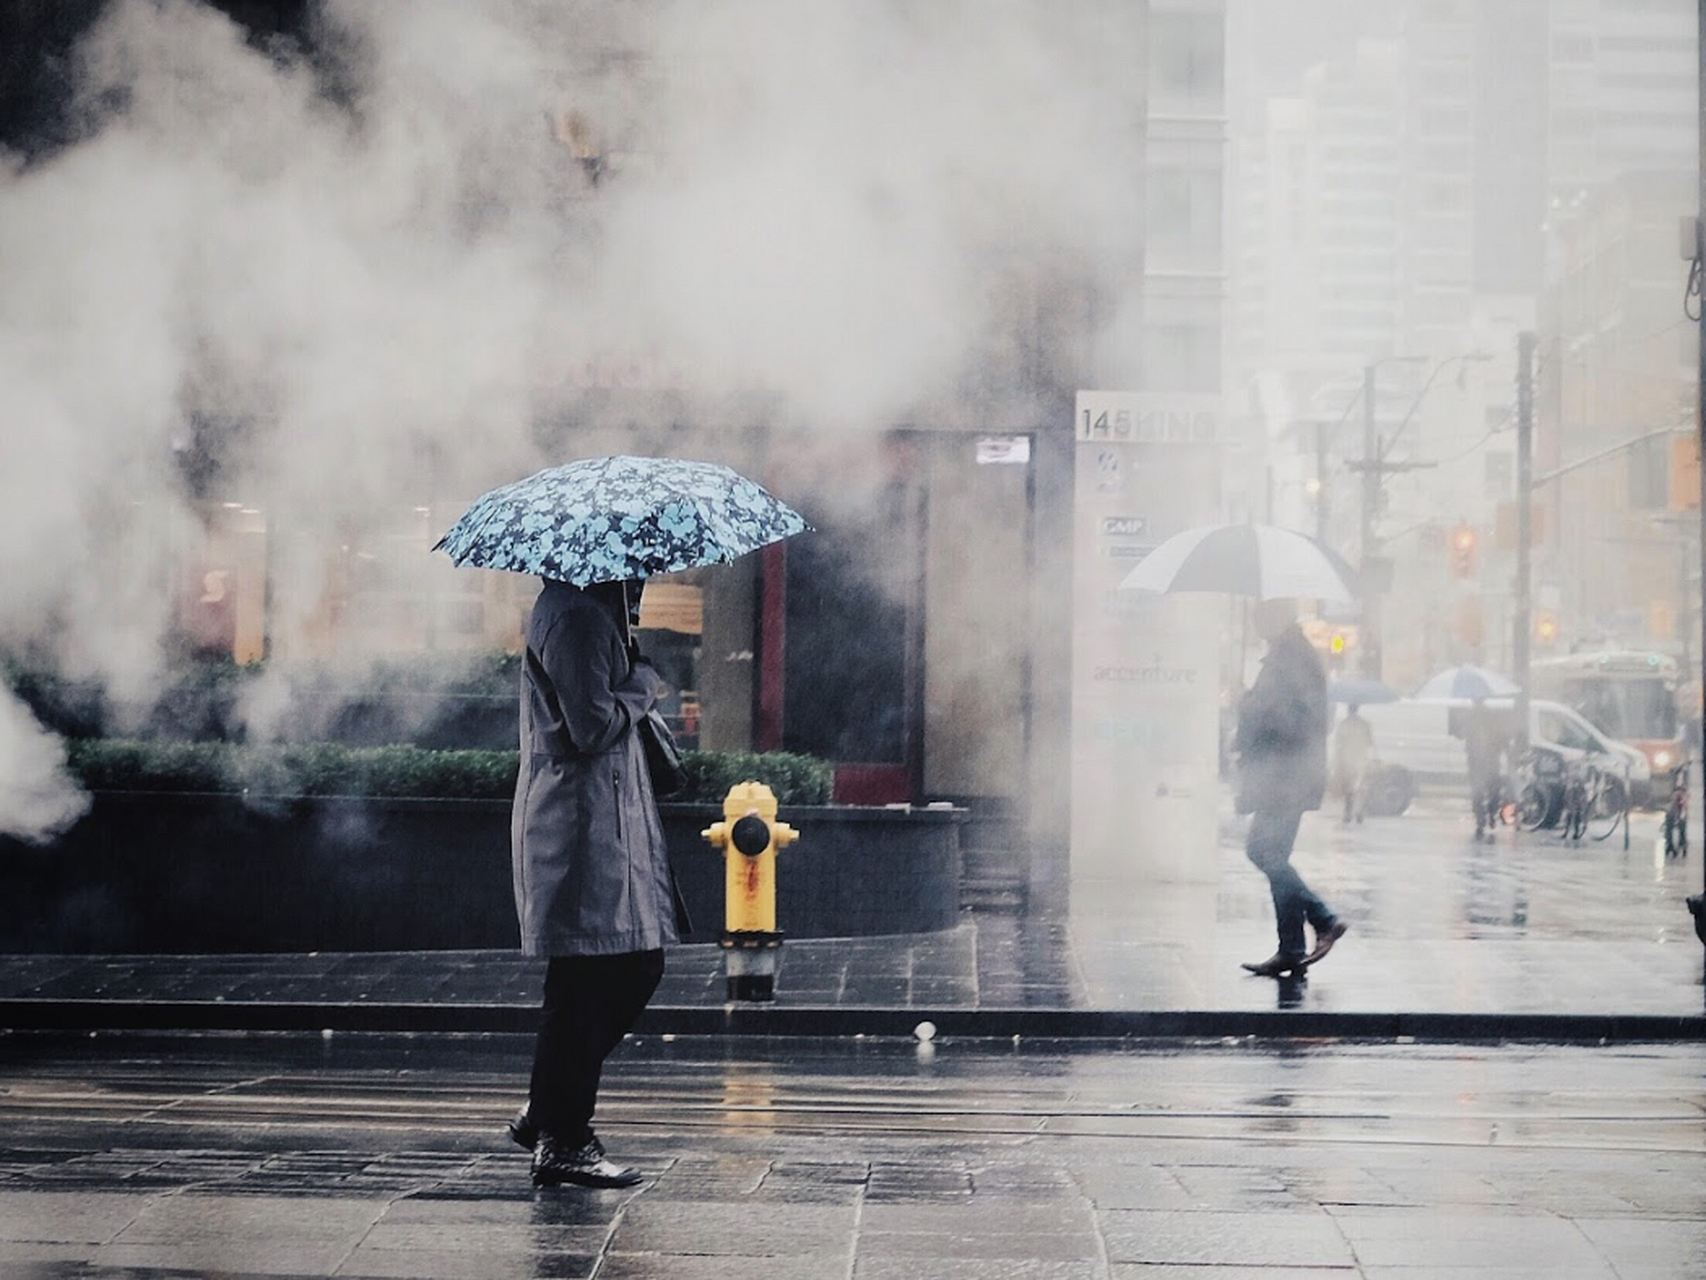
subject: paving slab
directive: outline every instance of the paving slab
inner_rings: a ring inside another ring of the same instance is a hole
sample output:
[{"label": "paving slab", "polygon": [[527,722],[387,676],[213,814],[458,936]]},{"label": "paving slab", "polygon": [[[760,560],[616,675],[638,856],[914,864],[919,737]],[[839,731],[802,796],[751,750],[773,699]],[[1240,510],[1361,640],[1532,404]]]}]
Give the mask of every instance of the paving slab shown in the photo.
[{"label": "paving slab", "polygon": [[1524,1275],[1695,1278],[1702,1272],[1706,1131],[1700,1124],[1702,1052],[1698,1045],[1441,1045],[1313,1041],[1021,1044],[947,1039],[928,1054],[907,1041],[632,1040],[613,1057],[598,1122],[608,1147],[647,1172],[640,1187],[618,1192],[531,1189],[526,1159],[500,1132],[528,1069],[524,1037],[11,1036],[0,1040],[0,1274],[45,1280],[194,1275],[695,1277],[742,1275],[1108,1280],[1158,1276],[1519,1277]]}]

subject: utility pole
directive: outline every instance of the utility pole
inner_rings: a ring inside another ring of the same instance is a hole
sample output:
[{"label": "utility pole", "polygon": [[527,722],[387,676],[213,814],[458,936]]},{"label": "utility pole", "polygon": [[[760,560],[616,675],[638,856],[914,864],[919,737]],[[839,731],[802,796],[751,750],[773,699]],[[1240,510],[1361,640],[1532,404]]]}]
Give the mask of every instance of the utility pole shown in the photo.
[{"label": "utility pole", "polygon": [[1530,650],[1532,631],[1532,510],[1534,497],[1533,460],[1534,396],[1533,376],[1536,334],[1526,331],[1519,334],[1517,368],[1517,474],[1518,496],[1517,559],[1513,629],[1513,679],[1519,689],[1516,699],[1516,735],[1519,754],[1528,747]]},{"label": "utility pole", "polygon": [[1363,404],[1362,490],[1360,544],[1363,598],[1359,630],[1363,675],[1374,680],[1380,679],[1382,662],[1380,581],[1373,569],[1376,547],[1374,530],[1380,484],[1376,389],[1377,364],[1371,363],[1364,367]]},{"label": "utility pole", "polygon": [[[1693,269],[1699,289],[1698,403],[1697,446],[1706,450],[1706,283],[1700,275],[1706,268],[1706,0],[1700,0],[1697,13],[1698,87],[1700,109],[1699,152],[1697,164],[1698,204],[1695,231],[1695,261]],[[1700,553],[1702,564],[1701,587],[1706,591],[1706,463],[1700,467],[1702,492]],[[1706,733],[1706,640],[1702,641],[1700,658],[1702,663],[1702,727]],[[1706,603],[1702,603],[1701,614],[1703,631],[1706,631]]]}]

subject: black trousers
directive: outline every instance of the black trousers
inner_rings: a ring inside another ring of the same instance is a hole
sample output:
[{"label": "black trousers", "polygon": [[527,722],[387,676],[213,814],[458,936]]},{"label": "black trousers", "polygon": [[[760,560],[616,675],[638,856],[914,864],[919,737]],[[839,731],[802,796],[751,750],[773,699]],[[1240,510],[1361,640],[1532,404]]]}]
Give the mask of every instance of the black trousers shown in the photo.
[{"label": "black trousers", "polygon": [[664,952],[660,950],[596,956],[551,957],[546,971],[542,1017],[538,1032],[528,1108],[534,1123],[570,1146],[579,1147],[592,1136],[591,1126],[604,1061],[627,1034],[655,992],[664,971]]}]

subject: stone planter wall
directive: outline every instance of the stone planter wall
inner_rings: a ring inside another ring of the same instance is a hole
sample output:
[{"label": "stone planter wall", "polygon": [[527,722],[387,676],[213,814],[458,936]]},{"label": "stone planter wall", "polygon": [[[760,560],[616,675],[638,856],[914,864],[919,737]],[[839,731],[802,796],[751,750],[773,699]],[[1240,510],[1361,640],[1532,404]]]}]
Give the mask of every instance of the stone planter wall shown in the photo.
[{"label": "stone planter wall", "polygon": [[[519,945],[509,873],[509,802],[333,798],[287,799],[152,793],[97,793],[91,813],[57,842],[39,849],[0,839],[0,952],[183,953],[511,948]],[[794,807],[781,815],[803,834],[779,859],[779,925],[789,937],[816,937],[941,930],[958,917],[961,811]],[[665,836],[696,927],[690,940],[713,940],[722,922],[722,861],[698,833],[720,816],[713,805],[664,805]]]}]

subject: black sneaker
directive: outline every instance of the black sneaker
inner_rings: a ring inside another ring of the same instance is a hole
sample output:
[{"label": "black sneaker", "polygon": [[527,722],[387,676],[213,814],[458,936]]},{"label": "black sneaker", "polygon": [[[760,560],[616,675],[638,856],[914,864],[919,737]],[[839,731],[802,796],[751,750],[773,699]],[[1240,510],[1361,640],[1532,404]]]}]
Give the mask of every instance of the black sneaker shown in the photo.
[{"label": "black sneaker", "polygon": [[527,1107],[523,1107],[514,1118],[508,1122],[507,1131],[511,1140],[524,1149],[531,1151],[536,1147],[540,1134],[539,1128],[531,1118]]},{"label": "black sneaker", "polygon": [[569,1149],[550,1132],[540,1132],[530,1175],[535,1186],[548,1187],[565,1183],[598,1188],[623,1188],[637,1185],[644,1177],[636,1170],[617,1165],[607,1160],[602,1146],[595,1135],[579,1148]]}]

